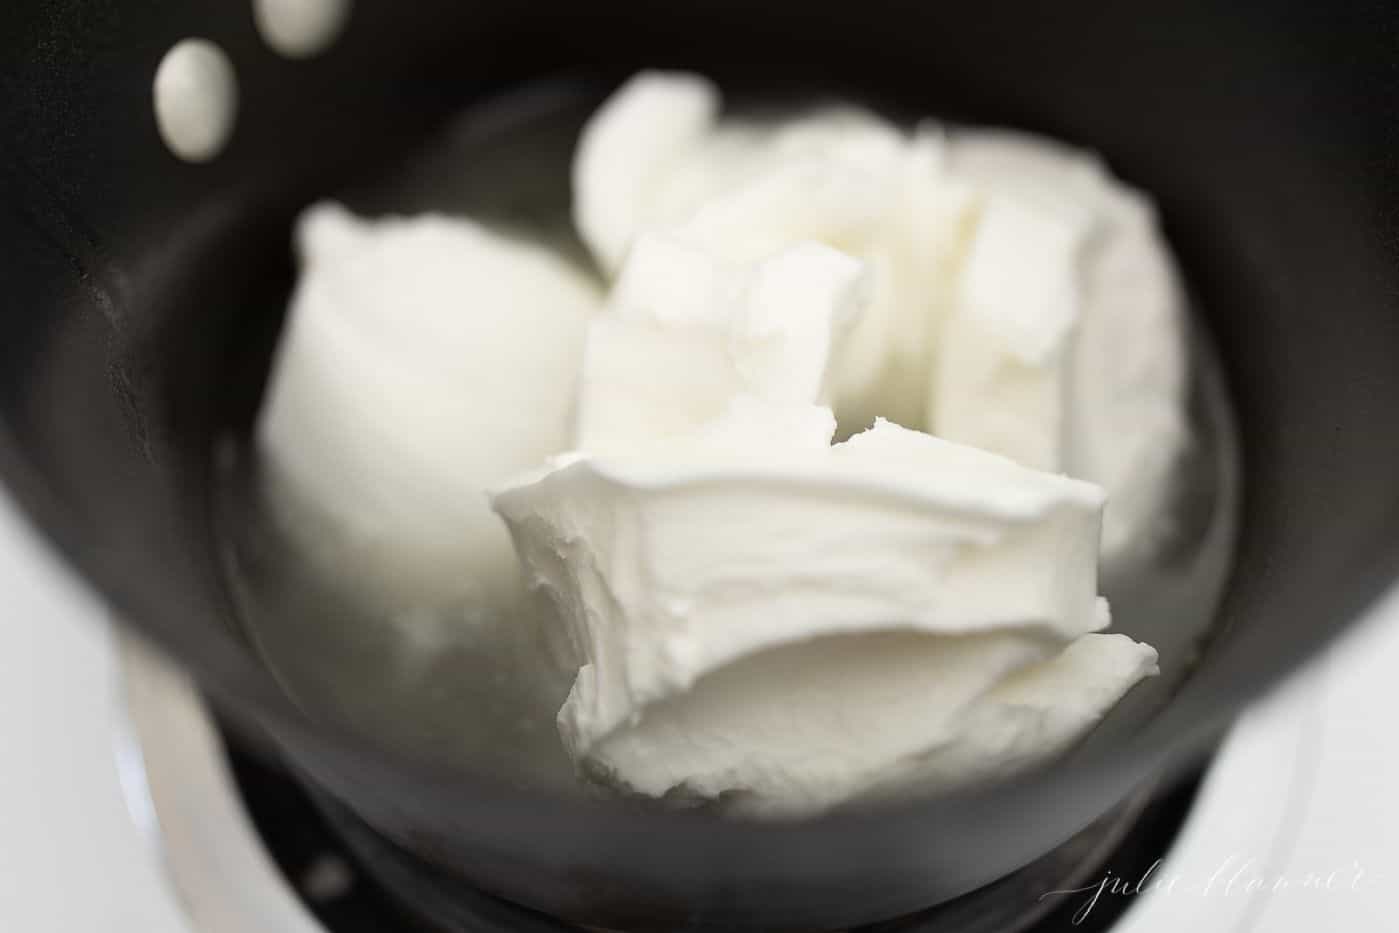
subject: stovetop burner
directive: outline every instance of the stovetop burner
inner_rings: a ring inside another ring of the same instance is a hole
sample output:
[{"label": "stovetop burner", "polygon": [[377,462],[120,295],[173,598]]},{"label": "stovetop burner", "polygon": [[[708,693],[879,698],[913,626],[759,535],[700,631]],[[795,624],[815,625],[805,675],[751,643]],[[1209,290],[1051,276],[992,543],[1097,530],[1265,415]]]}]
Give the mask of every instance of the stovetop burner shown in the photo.
[{"label": "stovetop burner", "polygon": [[[233,773],[253,821],[276,863],[329,933],[579,933],[579,929],[483,894],[464,897],[457,885],[448,899],[442,882],[423,877],[421,867],[349,818],[332,823],[298,783],[227,742]],[[1130,903],[1130,898],[1105,898],[1085,917],[1076,916],[1086,896],[1047,897],[1050,893],[1097,885],[1110,865],[1114,878],[1139,879],[1166,852],[1189,811],[1203,773],[1196,773],[1162,793],[1132,799],[1062,847],[1010,877],[924,913],[863,928],[853,933],[1103,933],[1111,928]],[[378,879],[385,879],[395,890],[411,890],[415,909],[406,908]],[[376,872],[361,868],[371,858]]]},{"label": "stovetop burner", "polygon": [[[127,787],[129,808],[158,832],[157,845],[197,933],[531,933],[584,933],[581,929],[437,877],[423,863],[384,840],[330,800],[313,798],[299,782],[249,754],[211,719],[206,705],[183,676],[134,642],[123,644],[122,657],[131,749],[144,778]],[[1057,849],[1009,877],[920,914],[845,932],[859,933],[1104,933],[1114,926],[1134,897],[1103,897],[1082,917],[1077,912],[1111,867],[1111,878],[1140,879],[1170,848],[1191,809],[1203,771],[1154,794],[1143,791]]]}]

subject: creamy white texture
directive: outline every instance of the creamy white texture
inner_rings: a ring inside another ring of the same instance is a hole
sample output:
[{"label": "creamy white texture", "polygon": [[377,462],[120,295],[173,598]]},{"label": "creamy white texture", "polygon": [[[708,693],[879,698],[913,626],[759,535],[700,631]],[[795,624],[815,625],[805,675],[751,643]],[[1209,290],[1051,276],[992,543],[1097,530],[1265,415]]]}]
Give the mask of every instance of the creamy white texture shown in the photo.
[{"label": "creamy white texture", "polygon": [[[1103,552],[1109,560],[1146,552],[1166,529],[1172,471],[1189,439],[1186,416],[1187,358],[1184,290],[1148,199],[1114,180],[1099,159],[1082,151],[1038,137],[1006,131],[966,130],[953,135],[947,153],[949,173],[965,182],[1059,218],[1062,224],[1079,232],[1076,263],[1078,315],[1067,357],[1054,366],[1062,380],[1064,421],[1060,458],[1044,465],[1102,485],[1110,497],[1104,520]],[[990,411],[995,401],[962,387],[964,412],[950,416],[961,428],[947,432],[936,418],[932,429],[953,438],[977,442],[982,439],[961,434],[964,427],[975,433],[975,406]],[[962,351],[961,341],[954,336],[942,342],[944,359]],[[959,391],[943,383],[932,394]]]},{"label": "creamy white texture", "polygon": [[[493,495],[531,579],[557,606],[578,673],[559,715],[560,734],[582,771],[615,787],[655,797],[691,796],[765,814],[799,814],[826,807],[910,776],[926,787],[959,784],[965,771],[1022,765],[1069,743],[1155,663],[1153,650],[1134,644],[1118,661],[1086,672],[1084,689],[1103,702],[1077,701],[1078,712],[1035,727],[1025,704],[983,699],[1035,665],[1054,665],[1065,648],[1109,623],[1096,583],[1103,492],[1098,487],[879,420],[873,428],[833,446],[836,418],[821,402],[830,395],[830,363],[869,308],[865,266],[827,246],[798,245],[745,265],[681,232],[642,235],[630,250],[604,314],[593,320],[581,383],[580,449],[512,481]],[[984,721],[990,748],[961,732],[970,720]]]},{"label": "creamy white texture", "polygon": [[304,214],[296,237],[303,268],[274,367],[257,439],[277,493],[289,497],[292,507],[321,515],[366,559],[351,571],[404,607],[420,608],[458,597],[493,608],[514,600],[519,576],[508,535],[486,500],[483,488],[570,446],[573,396],[587,321],[601,301],[592,283],[550,252],[500,235],[469,221],[436,216],[362,221],[338,205],[322,204]]},{"label": "creamy white texture", "polygon": [[1062,469],[1068,437],[1068,375],[1081,302],[1077,272],[1088,229],[1081,216],[1061,214],[1011,197],[993,196],[984,201],[959,279],[953,310],[939,332],[935,346],[937,365],[929,382],[930,425],[941,436],[1005,455],[1027,466],[1048,470]]},{"label": "creamy white texture", "polygon": [[[1111,619],[1096,587],[1105,498],[1117,524],[1105,537],[1125,553],[1159,513],[1170,464],[1183,440],[1180,293],[1144,200],[1113,183],[1093,159],[1025,137],[921,127],[906,134],[868,112],[838,106],[771,123],[719,120],[719,92],[702,77],[652,74],[633,79],[587,126],[574,164],[575,223],[612,284],[607,301],[558,255],[465,221],[432,216],[365,222],[330,204],[308,211],[297,234],[303,269],[258,434],[276,493],[322,517],[360,556],[349,572],[402,609],[465,602],[491,618],[519,619],[524,580],[558,607],[550,637],[577,679],[557,718],[561,737],[581,771],[614,788],[658,798],[692,798],[751,813],[799,815],[914,784],[924,792],[997,777],[1064,751],[1156,665],[1154,649],[1102,631]],[[1135,327],[1167,348],[1132,346]]]},{"label": "creamy white texture", "polygon": [[[730,410],[702,444],[650,445],[633,454],[570,457],[561,467],[496,494],[495,505],[510,525],[523,561],[559,606],[583,665],[559,721],[570,752],[632,788],[658,796],[683,783],[710,795],[726,790],[748,792],[781,807],[834,802],[860,789],[896,760],[927,753],[962,709],[1012,671],[1051,656],[1056,647],[1107,624],[1106,606],[1095,594],[1101,492],[1095,487],[887,423],[830,447],[831,420],[813,421],[800,438],[781,431],[802,409],[749,403]],[[831,727],[820,706],[807,709],[804,680],[765,682],[773,668],[818,672],[842,723],[880,723],[888,748],[862,741],[835,747],[808,743],[800,733]],[[789,742],[774,744],[747,734],[746,694],[767,698],[749,710],[795,721]],[[891,633],[918,633],[902,681],[877,677]],[[692,744],[682,723],[705,721],[715,702],[731,708],[725,718],[708,720],[711,739]],[[787,436],[760,460],[732,444],[735,437]],[[901,683],[922,715],[887,705],[886,693]],[[639,745],[651,750],[660,770],[629,766]],[[830,770],[802,766],[812,755],[824,756]],[[829,650],[802,646],[841,635]],[[702,679],[713,673],[721,687],[703,687]]]},{"label": "creamy white texture", "polygon": [[[726,186],[722,177],[712,179],[715,189],[675,229],[720,253],[752,261],[798,240],[817,240],[861,258],[871,269],[872,291],[865,313],[831,358],[832,386],[830,401],[843,425],[859,430],[881,416],[915,428],[924,421],[929,348],[948,297],[947,269],[961,248],[960,237],[975,202],[958,185],[934,186],[943,141],[934,131],[921,131],[908,140],[869,115],[856,111],[823,109],[750,141],[749,169],[737,182]],[[702,149],[696,158],[712,165]]]},{"label": "creamy white texture", "polygon": [[855,107],[826,108],[771,123],[719,119],[720,95],[713,83],[690,75],[642,73],[622,87],[585,130],[575,165],[575,220],[604,270],[615,273],[632,242],[645,231],[670,230],[731,259],[752,262],[800,240],[816,240],[860,257],[871,268],[872,290],[867,309],[831,361],[831,403],[846,430],[865,428],[877,416],[1000,452],[1033,466],[1062,471],[1102,484],[1110,495],[1103,539],[1109,562],[1144,548],[1157,538],[1174,465],[1186,441],[1183,294],[1146,199],[1113,179],[1094,156],[1038,137],[995,131],[920,126],[910,135]]},{"label": "creamy white texture", "polygon": [[703,139],[717,115],[719,102],[716,88],[704,78],[692,74],[652,74],[647,81],[629,84],[632,93],[615,95],[592,117],[581,138],[573,169],[575,225],[606,272],[616,274],[636,234],[644,228],[653,185],[666,165]]},{"label": "creamy white texture", "polygon": [[579,445],[595,452],[635,445],[640,438],[656,440],[688,432],[720,415],[734,396],[745,394],[772,401],[811,402],[829,395],[827,365],[832,347],[849,329],[867,301],[869,281],[863,264],[831,248],[812,243],[794,245],[757,264],[730,262],[677,236],[653,235],[639,239],[608,300],[607,311],[590,328],[579,394]]},{"label": "creamy white texture", "polygon": [[234,130],[238,106],[238,84],[233,65],[224,51],[216,44],[206,39],[191,38],[183,40],[170,49],[161,61],[154,79],[153,100],[157,126],[162,139],[173,154],[185,161],[198,163],[210,161],[224,150]]},{"label": "creamy white texture", "polygon": [[762,816],[803,816],[858,797],[963,786],[973,781],[999,779],[1061,753],[1098,722],[1135,683],[1156,671],[1156,651],[1123,635],[1088,633],[1055,655],[1046,643],[1016,632],[930,638],[915,632],[892,630],[854,636],[829,636],[751,655],[698,681],[690,692],[650,707],[635,726],[611,733],[592,750],[584,765],[597,779],[647,795],[724,801],[728,810]]},{"label": "creamy white texture", "polygon": [[672,230],[730,260],[753,263],[797,242],[815,240],[863,259],[873,270],[873,290],[866,313],[832,360],[834,409],[843,424],[863,429],[879,415],[916,428],[924,421],[929,341],[946,299],[946,267],[954,260],[973,201],[961,186],[938,182],[944,147],[943,135],[931,126],[906,135],[870,113],[852,107],[827,107],[776,124],[719,120],[719,90],[706,80],[680,74],[644,73],[630,80],[596,115],[583,134],[575,165],[575,222],[605,272],[615,274],[634,239],[646,231]]},{"label": "creamy white texture", "polygon": [[1014,671],[966,708],[934,750],[903,760],[880,780],[879,792],[902,792],[909,786],[952,786],[983,780],[996,780],[1064,752],[1091,729],[1141,680],[1159,673],[1156,650],[1121,634],[1091,633],[1075,639],[1055,655]]},{"label": "creamy white texture", "polygon": [[[859,634],[818,637],[747,656],[704,677],[685,693],[672,695],[648,708],[635,725],[604,735],[582,760],[593,779],[649,796],[723,802],[728,810],[765,816],[798,816],[826,808],[877,787],[904,783],[907,762],[934,757],[961,734],[960,723],[997,681],[1026,665],[1040,663],[1050,649],[1046,643],[1014,632],[932,638],[917,632],[892,629]],[[932,788],[958,783],[940,779]]]}]

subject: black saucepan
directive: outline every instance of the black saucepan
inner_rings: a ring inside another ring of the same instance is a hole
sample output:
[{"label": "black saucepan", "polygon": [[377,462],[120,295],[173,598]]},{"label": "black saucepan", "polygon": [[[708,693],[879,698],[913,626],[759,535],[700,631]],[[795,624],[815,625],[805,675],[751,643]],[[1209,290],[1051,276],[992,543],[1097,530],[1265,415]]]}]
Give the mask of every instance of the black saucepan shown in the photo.
[{"label": "black saucepan", "polygon": [[[1240,706],[1313,652],[1378,594],[1399,570],[1399,122],[1399,7],[1386,3],[1148,3],[696,2],[659,6],[631,0],[566,4],[359,0],[345,36],[326,56],[300,63],[279,59],[258,40],[246,1],[7,0],[0,14],[0,468],[12,494],[117,613],[184,662],[226,715],[376,831],[452,877],[555,915],[612,927],[701,930],[828,928],[882,919],[951,897],[1003,875],[1067,839],[1146,779],[1208,746]],[[293,272],[287,244],[291,219],[304,203],[376,174],[464,105],[540,74],[622,75],[644,64],[669,64],[760,80],[767,73],[849,87],[921,112],[1026,127],[1099,149],[1121,175],[1153,194],[1221,358],[1241,430],[1244,498],[1237,553],[1215,640],[1170,703],[1129,735],[1004,785],[787,825],[759,825],[556,797],[410,763],[350,729],[314,722],[289,701],[244,642],[216,553],[211,487],[215,438],[251,424]],[[189,34],[219,41],[238,67],[243,106],[231,148],[207,167],[177,163],[161,145],[150,109],[150,80],[164,51]]]}]

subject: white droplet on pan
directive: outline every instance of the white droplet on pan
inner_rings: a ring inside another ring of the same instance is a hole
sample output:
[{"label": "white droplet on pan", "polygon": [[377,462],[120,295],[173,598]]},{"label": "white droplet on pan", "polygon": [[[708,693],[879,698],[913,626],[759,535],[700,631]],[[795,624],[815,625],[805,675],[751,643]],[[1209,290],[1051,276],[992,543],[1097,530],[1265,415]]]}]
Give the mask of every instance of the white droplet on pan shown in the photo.
[{"label": "white droplet on pan", "polygon": [[350,0],[253,0],[254,17],[258,28],[265,41],[277,52],[289,58],[300,58],[312,56],[326,49],[338,35],[348,18],[351,5]]},{"label": "white droplet on pan", "polygon": [[154,84],[154,107],[160,134],[167,146],[177,157],[190,162],[206,162],[217,156],[225,148],[234,128],[238,104],[238,87],[233,65],[221,48],[206,39],[190,38],[177,43],[164,57],[156,73]]}]

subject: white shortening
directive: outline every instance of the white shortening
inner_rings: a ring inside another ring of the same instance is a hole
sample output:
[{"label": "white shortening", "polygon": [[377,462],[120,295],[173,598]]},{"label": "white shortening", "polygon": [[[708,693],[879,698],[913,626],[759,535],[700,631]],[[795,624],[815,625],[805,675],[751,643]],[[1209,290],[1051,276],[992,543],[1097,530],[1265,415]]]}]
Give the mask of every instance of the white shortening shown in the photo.
[{"label": "white shortening", "polygon": [[872,297],[865,315],[832,359],[832,405],[846,434],[869,426],[876,416],[1005,454],[1030,466],[1064,472],[1103,485],[1109,496],[1104,532],[1105,560],[1124,560],[1148,549],[1162,535],[1172,469],[1187,441],[1185,295],[1147,199],[1113,178],[1092,154],[1026,134],[922,125],[909,134],[868,112],[846,106],[821,108],[776,122],[721,118],[719,89],[703,77],[645,72],[624,85],[587,125],[575,164],[575,219],[603,269],[614,275],[632,244],[645,231],[677,231],[727,257],[753,262],[799,241],[819,241],[865,260],[872,269]]},{"label": "white shortening", "polygon": [[1155,651],[1122,636],[1097,634],[1109,621],[1096,584],[1103,492],[1099,487],[884,421],[836,445],[830,364],[870,307],[869,266],[828,247],[801,242],[747,265],[678,233],[644,235],[631,247],[605,311],[593,321],[580,384],[580,449],[505,484],[493,497],[533,583],[552,596],[580,671],[558,720],[565,743],[586,774],[612,786],[654,797],[693,797],[763,814],[805,814],[905,780],[942,787],[1051,755],[1079,736],[1135,682],[1155,670]]},{"label": "white shortening", "polygon": [[427,609],[456,598],[479,604],[488,615],[512,604],[521,587],[508,533],[487,502],[484,488],[571,446],[575,387],[588,320],[601,302],[594,284],[546,249],[507,238],[469,221],[432,215],[365,221],[336,204],[322,204],[304,213],[296,235],[302,270],[273,370],[258,430],[259,448],[282,514],[313,557],[333,550],[343,576],[392,610]]}]

